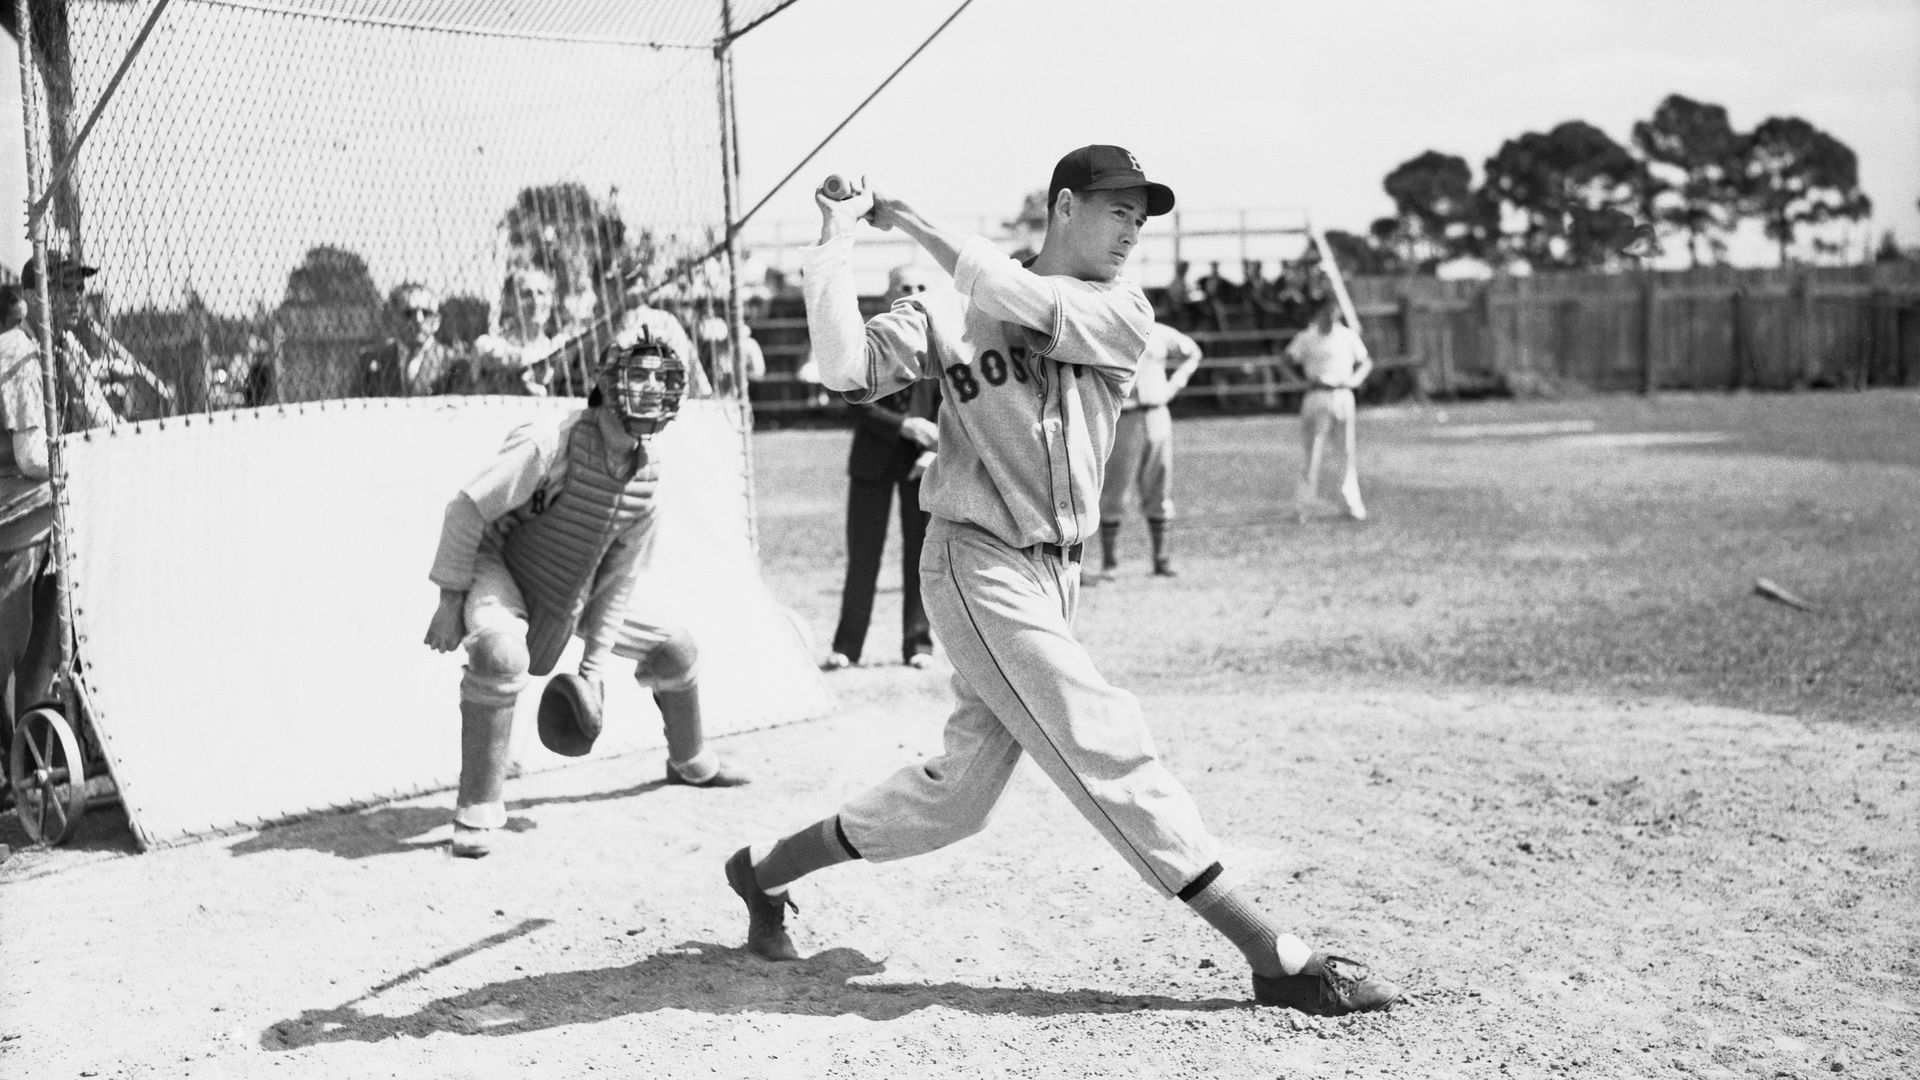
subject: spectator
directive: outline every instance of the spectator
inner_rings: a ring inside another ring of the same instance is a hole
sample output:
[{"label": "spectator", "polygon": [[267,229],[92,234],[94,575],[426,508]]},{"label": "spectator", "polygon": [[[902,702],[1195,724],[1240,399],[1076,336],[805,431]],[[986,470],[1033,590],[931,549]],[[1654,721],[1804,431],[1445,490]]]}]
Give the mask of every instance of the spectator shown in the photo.
[{"label": "spectator", "polygon": [[[708,316],[699,323],[699,351],[701,362],[706,369],[716,397],[731,397],[735,395],[735,362],[730,325],[724,317]],[[755,382],[765,377],[766,369],[764,351],[744,321],[741,325],[741,365],[747,382]],[[744,397],[744,385],[737,392]]]},{"label": "spectator", "polygon": [[10,331],[24,323],[27,316],[26,300],[23,292],[18,285],[12,284],[0,285],[0,334]]},{"label": "spectator", "polygon": [[401,397],[432,396],[471,392],[475,385],[471,362],[437,339],[440,318],[438,293],[422,284],[410,282],[395,287],[388,296],[386,315],[391,336],[383,343],[360,354],[361,392],[362,397]]},{"label": "spectator", "polygon": [[1196,283],[1189,281],[1190,263],[1184,260],[1176,261],[1173,279],[1169,286],[1169,295],[1174,303],[1178,329],[1191,330],[1199,328],[1211,318],[1207,308],[1207,297],[1205,291]]},{"label": "spectator", "polygon": [[[888,529],[889,510],[897,490],[902,543],[902,654],[904,662],[919,669],[931,662],[932,641],[929,621],[921,599],[919,563],[929,516],[919,501],[921,478],[938,447],[939,382],[923,379],[874,402],[850,406],[856,422],[848,463],[849,489],[846,522],[847,565],[839,618],[825,666],[833,670],[859,664],[870,623],[877,577]],[[913,266],[899,266],[890,272],[887,298],[895,304],[927,292],[929,273]]]},{"label": "spectator", "polygon": [[1229,306],[1238,300],[1238,290],[1220,274],[1220,263],[1216,260],[1209,263],[1209,273],[1196,282],[1196,290],[1202,298],[1199,313],[1203,321],[1197,328],[1218,331],[1229,329],[1227,314]]},{"label": "spectator", "polygon": [[[14,721],[47,697],[58,661],[57,589],[50,557],[53,517],[41,352],[22,311],[20,320],[0,333],[0,689],[14,679],[14,695],[9,701],[0,693],[0,746],[10,746]],[[18,303],[22,292],[10,286],[9,308]]]},{"label": "spectator", "polygon": [[550,332],[554,306],[554,281],[545,271],[532,267],[516,267],[505,274],[499,303],[497,332],[482,335],[474,341],[480,387],[487,393],[542,396],[549,394],[553,376],[552,355],[559,346]]},{"label": "spectator", "polygon": [[1329,433],[1338,433],[1344,452],[1344,475],[1340,490],[1348,515],[1355,520],[1365,520],[1367,516],[1360,494],[1357,469],[1354,392],[1370,373],[1373,363],[1357,332],[1338,320],[1339,306],[1335,295],[1319,294],[1313,323],[1298,333],[1289,344],[1285,355],[1299,367],[1309,387],[1302,405],[1302,426],[1305,455],[1304,471],[1296,496],[1296,515],[1305,523],[1318,496],[1318,474]]},{"label": "spectator", "polygon": [[1311,295],[1310,280],[1310,271],[1303,266],[1294,265],[1288,267],[1278,298],[1284,327],[1297,330],[1306,326],[1313,318],[1314,301]]},{"label": "spectator", "polygon": [[[30,348],[37,354],[39,330],[45,326],[53,339],[61,405],[62,431],[76,431],[115,424],[126,418],[116,402],[124,403],[134,382],[143,383],[163,404],[174,401],[173,390],[102,328],[87,318],[85,306],[85,283],[99,271],[56,251],[48,256],[47,294],[52,318],[41,309],[39,261],[29,258],[21,274],[21,289],[26,301],[26,318],[16,329],[15,348]],[[9,351],[0,362],[10,362],[13,358]],[[90,349],[82,333],[94,341]]]},{"label": "spectator", "polygon": [[[1158,320],[1150,328],[1134,381],[1122,403],[1100,493],[1102,568],[1098,575],[1085,575],[1084,584],[1110,579],[1117,566],[1115,548],[1129,490],[1137,487],[1141,509],[1148,525],[1155,576],[1174,577],[1166,533],[1174,514],[1171,486],[1173,452],[1171,415],[1167,403],[1185,387],[1202,361],[1202,350],[1192,339]],[[1177,365],[1169,375],[1168,364]]]}]

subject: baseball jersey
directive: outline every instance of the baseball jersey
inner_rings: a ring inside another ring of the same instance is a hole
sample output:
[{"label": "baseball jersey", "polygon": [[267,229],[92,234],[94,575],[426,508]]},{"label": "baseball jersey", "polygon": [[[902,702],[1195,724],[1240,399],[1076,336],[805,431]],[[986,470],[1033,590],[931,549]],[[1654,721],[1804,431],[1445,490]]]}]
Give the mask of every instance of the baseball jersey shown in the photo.
[{"label": "baseball jersey", "polygon": [[1202,355],[1200,347],[1188,336],[1173,328],[1156,322],[1149,331],[1147,342],[1139,363],[1137,377],[1125,404],[1150,407],[1166,404],[1175,393],[1167,374],[1168,365],[1189,369],[1197,365]]},{"label": "baseball jersey", "polygon": [[1131,384],[1153,317],[1140,287],[1122,277],[1106,283],[1032,273],[979,237],[968,238],[958,254],[952,293],[933,291],[902,297],[887,311],[862,324],[851,272],[852,237],[840,237],[805,250],[806,305],[815,348],[835,357],[836,370],[865,369],[867,389],[846,395],[857,403],[884,397],[919,379],[941,379],[940,452],[922,482],[921,507],[939,518],[979,525],[1012,547],[1082,543],[1097,530],[1099,489],[1121,404]]},{"label": "baseball jersey", "polygon": [[1367,350],[1357,333],[1343,323],[1335,322],[1323,335],[1314,324],[1299,331],[1286,347],[1286,355],[1300,365],[1309,381],[1316,384],[1345,387],[1351,382],[1362,358],[1369,356]]}]

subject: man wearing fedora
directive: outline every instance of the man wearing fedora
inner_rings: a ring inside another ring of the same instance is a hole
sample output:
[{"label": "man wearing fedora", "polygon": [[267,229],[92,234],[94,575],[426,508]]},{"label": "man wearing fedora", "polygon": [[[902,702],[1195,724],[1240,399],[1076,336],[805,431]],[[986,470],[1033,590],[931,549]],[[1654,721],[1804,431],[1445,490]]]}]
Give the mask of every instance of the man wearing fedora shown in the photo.
[{"label": "man wearing fedora", "polygon": [[42,273],[38,257],[27,260],[20,277],[26,302],[27,320],[0,337],[0,366],[11,367],[39,353],[39,330],[46,326],[52,338],[58,376],[62,431],[76,431],[113,425],[129,418],[125,404],[136,381],[145,384],[164,404],[173,402],[174,390],[85,314],[86,282],[98,273],[98,269],[58,251],[48,253],[46,275],[46,305],[42,304],[40,288]]}]

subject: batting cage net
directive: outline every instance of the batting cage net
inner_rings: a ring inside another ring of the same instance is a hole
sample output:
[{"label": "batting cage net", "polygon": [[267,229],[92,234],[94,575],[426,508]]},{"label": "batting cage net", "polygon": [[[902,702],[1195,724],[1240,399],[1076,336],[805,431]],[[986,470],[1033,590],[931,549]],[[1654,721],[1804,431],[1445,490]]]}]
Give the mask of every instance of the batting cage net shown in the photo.
[{"label": "batting cage net", "polygon": [[[792,0],[513,3],[502,0],[78,0],[6,2],[21,25],[31,227],[40,274],[30,332],[50,362],[62,614],[72,623],[68,709],[92,767],[106,770],[143,844],[450,786],[458,774],[458,652],[442,657],[420,642],[437,597],[427,579],[445,503],[521,422],[582,405],[602,342],[641,324],[671,338],[694,371],[681,417],[659,438],[666,477],[654,566],[634,599],[648,621],[690,626],[699,642],[710,733],[815,715],[825,698],[811,658],[759,577],[753,549],[749,433],[729,225],[736,204],[729,44]],[[631,685],[609,688],[608,750],[660,745],[651,699]],[[524,766],[557,763],[520,735]]]},{"label": "batting cage net", "polygon": [[[576,3],[153,0],[34,4],[29,114],[39,117],[48,171],[72,163],[52,184],[49,246],[94,268],[75,335],[90,352],[112,411],[71,406],[75,428],[234,407],[353,397],[382,389],[370,350],[417,333],[425,319],[451,373],[425,389],[511,393],[522,388],[516,346],[569,338],[643,297],[677,314],[712,366],[728,353],[724,41],[781,6],[780,0]],[[580,392],[577,372],[560,365],[545,385]]]}]

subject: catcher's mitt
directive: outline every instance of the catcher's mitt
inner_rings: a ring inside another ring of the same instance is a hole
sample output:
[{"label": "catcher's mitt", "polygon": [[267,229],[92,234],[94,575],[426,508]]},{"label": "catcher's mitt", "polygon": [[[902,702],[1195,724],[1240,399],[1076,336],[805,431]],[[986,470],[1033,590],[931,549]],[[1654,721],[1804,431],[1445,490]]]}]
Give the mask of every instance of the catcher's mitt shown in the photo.
[{"label": "catcher's mitt", "polygon": [[549,680],[539,702],[537,727],[541,742],[551,751],[566,756],[584,756],[589,752],[602,729],[602,703],[600,694],[594,685],[578,675],[560,673]]}]

